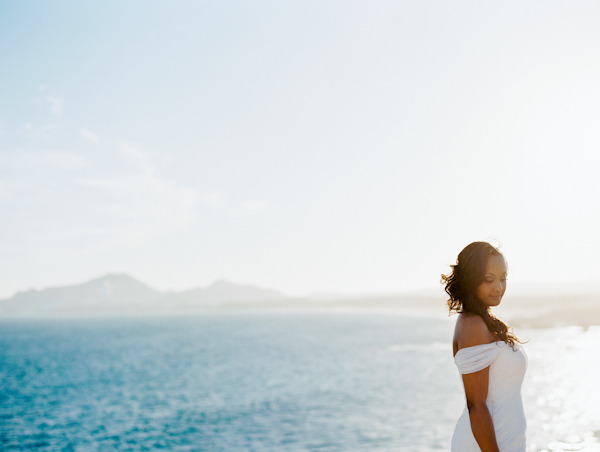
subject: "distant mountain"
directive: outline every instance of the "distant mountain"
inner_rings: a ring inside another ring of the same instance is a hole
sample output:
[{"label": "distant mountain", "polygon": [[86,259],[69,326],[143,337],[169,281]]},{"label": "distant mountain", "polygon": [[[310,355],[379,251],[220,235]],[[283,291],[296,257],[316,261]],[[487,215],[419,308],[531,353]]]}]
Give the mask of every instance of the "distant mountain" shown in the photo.
[{"label": "distant mountain", "polygon": [[206,288],[201,288],[179,293],[163,293],[153,289],[125,274],[109,274],[103,277],[78,285],[51,288],[21,292],[6,300],[0,300],[0,315],[35,315],[90,314],[121,314],[174,312],[197,308],[214,308],[229,303],[270,302],[287,298],[283,293],[272,290],[268,290],[248,285],[242,285],[220,280]]},{"label": "distant mountain", "polygon": [[35,314],[101,312],[131,310],[156,304],[163,297],[161,293],[124,274],[109,274],[103,277],[82,284],[70,286],[49,288],[42,290],[32,290],[18,293],[8,300],[0,301],[0,314]]},{"label": "distant mountain", "polygon": [[219,305],[228,302],[238,303],[251,302],[261,302],[277,300],[283,300],[287,298],[283,293],[274,290],[262,289],[254,286],[237,284],[221,280],[219,280],[206,288],[199,288],[172,295],[172,302],[177,303],[182,303],[188,306],[201,305]]},{"label": "distant mountain", "polygon": [[[306,298],[289,298],[281,292],[219,280],[207,287],[180,292],[159,292],[124,274],[109,274],[101,278],[77,285],[21,292],[9,299],[0,301],[0,317],[23,316],[106,315],[125,315],[186,313],[213,310],[259,309],[320,310],[331,312],[346,311],[399,313],[442,317],[447,316],[446,298],[442,292],[436,295],[420,294],[384,294],[374,295],[316,294]],[[556,291],[550,294],[539,291],[529,294],[521,293],[507,295],[497,310],[500,317],[516,327],[545,327],[575,325],[585,326],[600,325],[600,292],[584,293],[580,290],[567,293]]]}]

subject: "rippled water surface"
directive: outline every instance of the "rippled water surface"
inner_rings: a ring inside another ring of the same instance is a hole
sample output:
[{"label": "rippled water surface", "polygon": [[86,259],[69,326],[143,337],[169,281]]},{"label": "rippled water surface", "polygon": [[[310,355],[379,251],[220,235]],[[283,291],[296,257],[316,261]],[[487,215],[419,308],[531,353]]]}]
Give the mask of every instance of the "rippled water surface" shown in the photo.
[{"label": "rippled water surface", "polygon": [[[453,321],[368,313],[229,313],[188,317],[115,319],[15,320],[0,322],[0,450],[134,451],[162,449],[200,451],[448,451],[454,423],[463,409],[464,397],[449,347]],[[524,387],[530,451],[599,451],[600,416],[594,348],[600,344],[600,330],[573,329],[526,331],[529,368]]]}]

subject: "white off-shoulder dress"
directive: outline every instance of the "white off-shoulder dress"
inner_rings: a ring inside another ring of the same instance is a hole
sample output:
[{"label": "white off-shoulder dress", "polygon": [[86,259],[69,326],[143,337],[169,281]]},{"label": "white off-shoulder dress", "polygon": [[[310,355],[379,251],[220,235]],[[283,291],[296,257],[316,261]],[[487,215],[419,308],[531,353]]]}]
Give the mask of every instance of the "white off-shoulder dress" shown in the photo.
[{"label": "white off-shoulder dress", "polygon": [[[489,375],[488,393],[486,403],[492,418],[497,442],[500,452],[525,452],[526,448],[525,436],[526,424],[521,395],[521,388],[527,365],[527,358],[521,346],[514,351],[511,346],[502,341],[463,348],[456,353],[454,360],[460,374],[467,374],[476,372],[490,366]],[[452,438],[451,447],[451,452],[482,452],[472,433],[468,410],[466,406],[458,421]]]}]

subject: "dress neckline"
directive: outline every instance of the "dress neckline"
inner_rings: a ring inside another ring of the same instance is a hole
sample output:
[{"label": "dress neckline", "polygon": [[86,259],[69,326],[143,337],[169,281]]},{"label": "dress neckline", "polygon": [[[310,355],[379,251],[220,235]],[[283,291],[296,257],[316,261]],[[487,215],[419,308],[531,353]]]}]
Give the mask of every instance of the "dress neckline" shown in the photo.
[{"label": "dress neckline", "polygon": [[461,351],[469,349],[473,349],[479,347],[484,347],[499,343],[504,343],[504,341],[500,340],[496,341],[494,341],[489,343],[474,345],[475,346],[464,347],[458,350],[454,356],[455,359]]}]

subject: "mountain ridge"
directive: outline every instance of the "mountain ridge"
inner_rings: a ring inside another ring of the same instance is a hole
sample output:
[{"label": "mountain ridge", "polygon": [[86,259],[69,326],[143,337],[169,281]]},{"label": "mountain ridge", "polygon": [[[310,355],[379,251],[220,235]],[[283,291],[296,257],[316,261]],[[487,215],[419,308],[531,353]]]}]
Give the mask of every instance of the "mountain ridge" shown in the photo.
[{"label": "mountain ridge", "polygon": [[269,289],[263,289],[256,286],[239,284],[220,279],[205,288],[201,287],[181,292],[163,292],[153,289],[136,279],[126,274],[109,273],[101,277],[82,283],[64,286],[50,287],[41,290],[33,289],[19,292],[7,299],[0,300],[0,315],[33,315],[78,313],[101,314],[165,311],[190,308],[215,307],[225,303],[235,303],[284,300],[290,298],[280,292]]},{"label": "mountain ridge", "polygon": [[[447,315],[446,297],[442,290],[438,295],[413,293],[397,294],[315,294],[304,297],[290,297],[279,291],[246,284],[240,284],[220,279],[207,286],[177,292],[156,290],[124,273],[109,273],[101,277],[79,284],[22,291],[7,299],[0,300],[0,318],[21,317],[74,316],[164,315],[193,313],[220,310],[287,310],[341,312],[374,312],[397,313],[443,317]],[[600,292],[580,293],[576,291],[568,294],[562,293],[507,294],[498,310],[501,318],[516,326],[545,327],[573,325],[585,326],[600,325]]]}]

